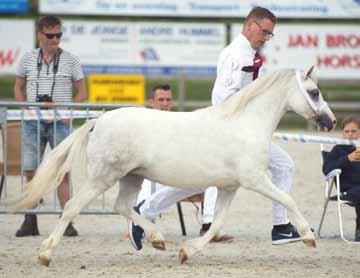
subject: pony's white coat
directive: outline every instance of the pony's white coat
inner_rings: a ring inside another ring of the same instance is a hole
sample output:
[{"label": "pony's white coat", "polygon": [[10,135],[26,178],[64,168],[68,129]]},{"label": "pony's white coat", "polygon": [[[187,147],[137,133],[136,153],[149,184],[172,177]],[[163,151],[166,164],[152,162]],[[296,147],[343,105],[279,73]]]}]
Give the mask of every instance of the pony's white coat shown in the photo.
[{"label": "pony's white coat", "polygon": [[[294,71],[286,70],[262,77],[247,86],[238,94],[225,101],[222,105],[209,107],[192,112],[168,112],[139,108],[123,108],[106,113],[97,120],[89,121],[53,150],[41,165],[16,209],[30,207],[46,193],[55,188],[66,172],[71,169],[71,164],[77,156],[86,154],[88,181],[67,204],[57,226],[51,235],[43,242],[40,254],[40,262],[48,266],[52,250],[58,243],[68,223],[93,199],[119,181],[119,192],[115,207],[117,211],[143,227],[154,247],[161,249],[165,248],[164,239],[154,224],[144,219],[132,210],[132,202],[139,190],[144,177],[163,184],[183,188],[205,188],[209,186],[218,186],[218,197],[215,218],[209,231],[203,237],[185,242],[180,251],[181,262],[204,247],[219,230],[237,188],[241,186],[278,201],[294,212],[295,223],[300,234],[306,243],[314,244],[314,237],[309,225],[298,210],[291,197],[274,186],[267,174],[270,144],[274,130],[285,112],[291,109],[309,120],[315,113],[301,92]],[[318,116],[324,121],[326,126],[331,130],[335,117],[324,103],[321,94],[313,102],[320,107],[325,107]],[[318,89],[312,78],[305,77],[301,85],[307,90]]]}]

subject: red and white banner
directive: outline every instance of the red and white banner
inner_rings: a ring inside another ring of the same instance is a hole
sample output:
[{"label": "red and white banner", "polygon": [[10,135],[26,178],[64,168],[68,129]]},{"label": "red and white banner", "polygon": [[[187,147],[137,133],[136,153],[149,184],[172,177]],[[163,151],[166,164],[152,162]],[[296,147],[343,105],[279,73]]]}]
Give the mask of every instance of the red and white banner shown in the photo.
[{"label": "red and white banner", "polygon": [[[270,71],[282,68],[308,69],[312,64],[316,65],[318,78],[323,79],[360,79],[360,25],[352,24],[339,24],[335,25],[317,24],[277,24],[274,30],[275,35],[266,45],[261,52],[265,59],[264,65],[265,69]],[[241,25],[232,25],[232,39],[241,32]]]},{"label": "red and white banner", "polygon": [[35,31],[34,22],[31,20],[18,20],[0,19],[0,36],[1,40],[0,47],[0,74],[15,74],[17,66],[21,58],[25,52],[34,48],[35,46]]}]

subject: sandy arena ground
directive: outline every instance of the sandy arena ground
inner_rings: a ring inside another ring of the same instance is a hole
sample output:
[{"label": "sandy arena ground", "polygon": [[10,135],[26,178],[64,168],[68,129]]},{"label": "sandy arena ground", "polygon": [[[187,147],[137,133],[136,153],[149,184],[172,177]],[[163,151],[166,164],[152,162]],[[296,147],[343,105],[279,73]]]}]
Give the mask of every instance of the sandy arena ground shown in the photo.
[{"label": "sandy arena ground", "polygon": [[[80,215],[75,220],[75,225],[81,235],[75,238],[63,238],[53,255],[50,267],[38,265],[37,258],[40,245],[53,229],[58,217],[54,215],[39,215],[40,237],[15,238],[14,233],[22,221],[23,215],[0,215],[0,277],[12,278],[25,277],[75,277],[79,278],[102,277],[164,277],[168,278],[195,277],[267,277],[360,277],[360,245],[350,245],[343,242],[339,236],[336,208],[335,203],[330,204],[323,230],[323,238],[317,240],[317,249],[309,248],[300,242],[276,247],[271,245],[270,235],[271,229],[271,202],[252,192],[240,188],[234,200],[223,231],[234,236],[235,240],[231,243],[211,243],[200,253],[192,257],[183,265],[179,265],[178,254],[182,240],[197,237],[200,226],[197,221],[195,209],[192,204],[183,204],[188,232],[188,236],[182,237],[175,206],[163,215],[157,222],[167,241],[167,251],[154,250],[147,241],[143,249],[137,253],[124,237],[127,231],[126,221],[123,217],[115,215]],[[320,218],[323,201],[324,183],[322,179],[319,146],[315,144],[302,144],[277,141],[280,145],[290,153],[296,164],[295,182],[291,193],[303,213],[312,226],[317,229]],[[353,240],[354,234],[354,208],[345,207],[345,235]],[[18,187],[18,182],[10,181],[9,187]]]}]

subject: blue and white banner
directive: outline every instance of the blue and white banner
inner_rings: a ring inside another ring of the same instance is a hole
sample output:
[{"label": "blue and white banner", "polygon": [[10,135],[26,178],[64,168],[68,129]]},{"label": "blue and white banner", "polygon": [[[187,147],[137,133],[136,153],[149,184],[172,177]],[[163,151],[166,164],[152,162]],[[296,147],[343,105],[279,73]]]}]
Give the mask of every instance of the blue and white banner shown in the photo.
[{"label": "blue and white banner", "polygon": [[28,0],[0,0],[0,14],[3,13],[11,14],[18,13],[27,13],[28,11]]},{"label": "blue and white banner", "polygon": [[226,18],[230,17],[237,18],[245,17],[254,6],[262,6],[267,8],[274,12],[277,17],[282,18],[360,18],[360,0],[259,0],[224,0],[220,1],[216,0],[209,0],[205,1],[201,0],[130,0],[39,0],[39,9],[41,13],[62,14],[114,15],[129,16],[190,17],[221,17]]},{"label": "blue and white banner", "polygon": [[224,24],[217,24],[155,23],[154,22],[140,23],[116,22],[73,21],[65,20],[63,26],[63,35],[61,47],[79,56],[86,73],[122,73],[163,74],[175,75],[184,71],[189,74],[211,75],[215,74],[218,55],[226,44],[226,29]]},{"label": "blue and white banner", "polygon": [[[274,30],[275,35],[265,46],[261,52],[264,59],[264,69],[269,71],[286,68],[308,69],[311,65],[315,65],[318,78],[323,79],[359,79],[360,75],[360,25],[354,24],[277,24]],[[232,25],[231,37],[233,38],[241,32],[242,25]]]},{"label": "blue and white banner", "polygon": [[34,22],[31,20],[20,20],[0,19],[0,36],[1,40],[0,47],[0,74],[15,74],[17,66],[25,52],[30,50],[35,47],[35,31]]}]

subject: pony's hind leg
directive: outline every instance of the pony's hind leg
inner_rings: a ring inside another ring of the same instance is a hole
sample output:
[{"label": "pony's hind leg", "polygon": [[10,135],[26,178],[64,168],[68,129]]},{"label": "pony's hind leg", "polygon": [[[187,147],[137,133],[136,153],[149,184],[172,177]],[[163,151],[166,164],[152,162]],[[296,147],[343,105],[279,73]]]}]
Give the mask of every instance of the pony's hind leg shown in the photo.
[{"label": "pony's hind leg", "polygon": [[165,241],[163,236],[157,228],[155,224],[141,216],[133,210],[134,200],[136,200],[139,190],[140,192],[142,181],[143,183],[143,177],[138,176],[134,175],[128,175],[119,180],[119,191],[116,202],[114,206],[115,211],[116,211],[127,218],[130,219],[138,225],[142,227],[144,230],[148,240],[152,243],[153,247],[160,250],[165,250]]},{"label": "pony's hind leg", "polygon": [[269,198],[280,203],[289,210],[293,212],[295,219],[295,224],[298,231],[301,236],[303,241],[307,246],[314,247],[316,246],[315,241],[315,237],[311,229],[309,224],[303,216],[299,210],[295,202],[290,195],[282,191],[275,186],[270,179],[266,174],[258,174],[257,176],[259,180],[255,182],[250,186],[243,184],[247,189],[258,192],[264,196]]},{"label": "pony's hind leg", "polygon": [[91,186],[84,185],[66,204],[63,211],[62,215],[53,231],[47,239],[43,241],[40,250],[39,258],[39,262],[43,265],[48,266],[51,260],[52,251],[58,244],[63,235],[64,232],[69,223],[78,215],[83,208],[95,198],[99,195],[105,191],[106,187],[99,187]]},{"label": "pony's hind leg", "polygon": [[190,240],[185,241],[183,245],[180,250],[179,255],[180,262],[183,263],[192,255],[200,251],[213,237],[219,233],[222,224],[228,212],[231,203],[236,193],[237,188],[226,189],[218,188],[218,193],[216,202],[216,206],[214,218],[209,230],[201,237]]}]

